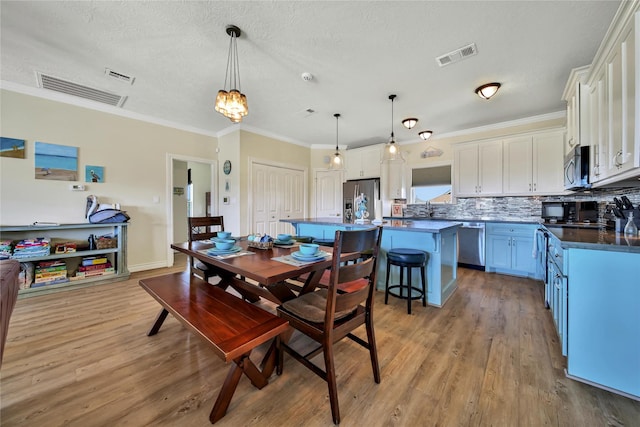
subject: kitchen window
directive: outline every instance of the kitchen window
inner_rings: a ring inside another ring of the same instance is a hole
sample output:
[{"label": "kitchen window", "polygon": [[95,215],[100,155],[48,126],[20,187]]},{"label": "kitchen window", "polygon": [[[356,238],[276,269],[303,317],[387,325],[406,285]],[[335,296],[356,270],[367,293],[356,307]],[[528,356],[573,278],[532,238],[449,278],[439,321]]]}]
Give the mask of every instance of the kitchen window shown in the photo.
[{"label": "kitchen window", "polygon": [[412,181],[410,195],[410,203],[415,204],[433,203],[438,204],[449,204],[452,202],[451,189],[451,164],[412,169]]}]

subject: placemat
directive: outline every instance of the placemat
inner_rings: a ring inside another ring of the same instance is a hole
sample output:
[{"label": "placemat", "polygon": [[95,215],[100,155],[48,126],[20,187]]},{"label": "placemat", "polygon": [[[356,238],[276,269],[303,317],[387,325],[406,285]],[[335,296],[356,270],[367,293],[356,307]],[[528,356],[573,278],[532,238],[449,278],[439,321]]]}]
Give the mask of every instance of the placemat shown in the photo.
[{"label": "placemat", "polygon": [[249,255],[254,255],[255,253],[251,251],[247,251],[245,250],[234,253],[219,255],[208,253],[208,249],[204,249],[202,250],[198,250],[198,252],[202,253],[202,254],[220,259],[226,259],[240,256]]}]

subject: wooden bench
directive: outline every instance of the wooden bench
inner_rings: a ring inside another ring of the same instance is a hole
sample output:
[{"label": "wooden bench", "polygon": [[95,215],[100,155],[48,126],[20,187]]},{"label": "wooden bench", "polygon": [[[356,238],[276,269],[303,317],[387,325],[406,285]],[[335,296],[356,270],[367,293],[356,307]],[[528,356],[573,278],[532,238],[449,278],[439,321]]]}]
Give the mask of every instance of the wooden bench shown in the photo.
[{"label": "wooden bench", "polygon": [[288,330],[288,322],[276,316],[192,275],[187,271],[181,273],[177,273],[140,280],[139,285],[158,301],[163,308],[148,333],[149,336],[156,335],[169,312],[191,331],[211,344],[216,354],[226,362],[233,361],[210,415],[210,422],[214,423],[224,416],[239,381],[243,373],[248,377],[253,385],[259,389],[265,386],[274,369],[277,358],[274,350],[270,349],[261,364],[262,371],[249,359],[250,352],[257,346],[275,338]]}]

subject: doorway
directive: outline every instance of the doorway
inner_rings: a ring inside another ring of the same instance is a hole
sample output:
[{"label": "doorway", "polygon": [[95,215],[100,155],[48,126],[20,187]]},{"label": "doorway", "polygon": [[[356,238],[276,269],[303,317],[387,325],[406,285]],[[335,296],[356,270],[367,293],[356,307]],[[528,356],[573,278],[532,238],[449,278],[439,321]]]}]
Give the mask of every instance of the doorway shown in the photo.
[{"label": "doorway", "polygon": [[[174,262],[174,252],[170,247],[171,243],[188,240],[187,218],[190,208],[194,216],[205,216],[207,212],[214,216],[219,212],[217,204],[217,160],[207,159],[171,154],[167,154],[166,174],[167,178],[166,185],[167,215],[167,266],[172,266]],[[191,207],[189,207],[188,192],[189,182],[191,182]],[[207,193],[209,193],[209,206],[207,206]],[[189,179],[189,170],[191,170],[191,179]]]}]

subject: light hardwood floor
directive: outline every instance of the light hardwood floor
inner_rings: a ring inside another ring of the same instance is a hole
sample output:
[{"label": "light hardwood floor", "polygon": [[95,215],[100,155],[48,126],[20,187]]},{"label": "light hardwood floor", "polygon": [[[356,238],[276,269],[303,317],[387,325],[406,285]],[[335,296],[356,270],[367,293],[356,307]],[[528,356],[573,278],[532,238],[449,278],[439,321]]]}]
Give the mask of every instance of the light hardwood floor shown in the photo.
[{"label": "light hardwood floor", "polygon": [[[640,426],[640,403],[566,378],[564,374],[565,364],[549,312],[543,308],[542,285],[535,281],[460,269],[458,290],[444,308],[423,307],[416,301],[412,316],[407,315],[405,301],[392,298],[385,307],[382,291],[377,293],[374,316],[382,380],[377,386],[373,379],[367,352],[347,339],[335,347],[342,426]],[[210,409],[229,368],[202,342],[170,316],[157,336],[146,337],[160,306],[136,284],[139,279],[185,268],[186,263],[181,257],[175,268],[134,274],[128,281],[19,300],[11,321],[1,374],[1,399],[0,422],[2,426],[207,426]],[[285,354],[285,368],[282,377],[273,376],[263,391],[255,388],[243,377],[225,417],[216,426],[332,426],[326,383]]]}]

